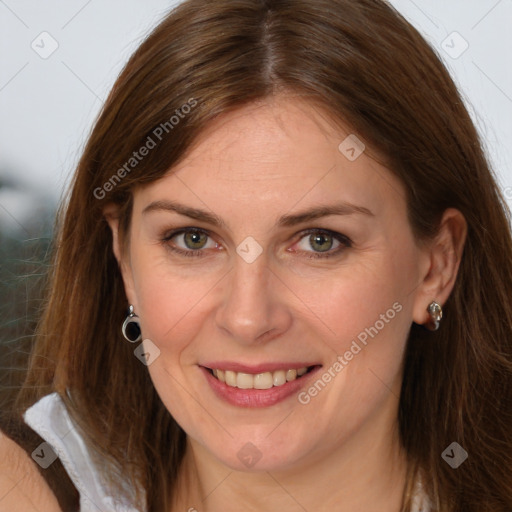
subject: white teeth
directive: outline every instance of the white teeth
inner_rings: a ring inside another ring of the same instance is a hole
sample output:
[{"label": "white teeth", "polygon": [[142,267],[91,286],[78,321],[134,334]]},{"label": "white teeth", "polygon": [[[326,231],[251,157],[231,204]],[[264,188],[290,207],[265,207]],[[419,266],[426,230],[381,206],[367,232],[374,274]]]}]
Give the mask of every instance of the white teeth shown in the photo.
[{"label": "white teeth", "polygon": [[254,379],[252,375],[244,373],[239,372],[238,374],[237,372],[236,384],[238,388],[243,389],[250,389],[254,387],[253,385]]},{"label": "white teeth", "polygon": [[289,381],[295,380],[297,376],[297,370],[293,369],[291,369],[286,372],[286,380]]},{"label": "white teeth", "polygon": [[237,377],[235,372],[227,370],[226,372],[225,370],[225,383],[230,386],[233,387],[237,387]]},{"label": "white teeth", "polygon": [[259,374],[258,374],[253,377],[253,383],[254,389],[269,389],[274,386],[273,385],[273,376],[271,372],[267,372]]},{"label": "white teeth", "polygon": [[280,386],[286,383],[286,374],[284,370],[280,370],[273,372],[273,385],[276,386]]},{"label": "white teeth", "polygon": [[224,371],[219,369],[213,369],[212,372],[217,379],[231,387],[237,387],[241,389],[269,389],[274,386],[276,387],[281,386],[307,373],[307,367],[297,369],[279,370],[272,372],[266,372],[258,374],[251,374],[240,372],[236,372],[228,370]]}]

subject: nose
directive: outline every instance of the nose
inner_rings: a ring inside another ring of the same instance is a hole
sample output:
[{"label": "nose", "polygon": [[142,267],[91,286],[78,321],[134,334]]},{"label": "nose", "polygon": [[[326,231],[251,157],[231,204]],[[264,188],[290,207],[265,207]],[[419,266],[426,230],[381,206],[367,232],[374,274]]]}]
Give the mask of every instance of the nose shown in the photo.
[{"label": "nose", "polygon": [[262,254],[255,262],[248,263],[238,256],[235,257],[234,268],[228,274],[224,283],[223,295],[215,316],[216,324],[224,333],[231,337],[238,343],[245,344],[263,343],[274,339],[287,331],[292,322],[292,315],[283,298],[283,293],[286,288],[268,266],[265,258]]}]

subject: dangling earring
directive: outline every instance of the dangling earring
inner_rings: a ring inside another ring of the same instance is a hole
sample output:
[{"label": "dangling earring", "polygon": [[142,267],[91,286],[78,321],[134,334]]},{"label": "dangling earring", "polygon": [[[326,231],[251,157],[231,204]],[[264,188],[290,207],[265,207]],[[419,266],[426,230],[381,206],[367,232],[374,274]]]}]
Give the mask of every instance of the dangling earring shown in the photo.
[{"label": "dangling earring", "polygon": [[133,305],[129,305],[129,313],[123,323],[122,328],[122,333],[125,339],[131,343],[135,343],[141,340],[142,336],[140,326],[138,319],[139,317],[134,313],[134,309]]},{"label": "dangling earring", "polygon": [[438,329],[443,314],[442,309],[439,303],[434,300],[429,305],[427,309],[429,313],[430,317],[430,321],[426,325],[427,329],[434,331]]}]

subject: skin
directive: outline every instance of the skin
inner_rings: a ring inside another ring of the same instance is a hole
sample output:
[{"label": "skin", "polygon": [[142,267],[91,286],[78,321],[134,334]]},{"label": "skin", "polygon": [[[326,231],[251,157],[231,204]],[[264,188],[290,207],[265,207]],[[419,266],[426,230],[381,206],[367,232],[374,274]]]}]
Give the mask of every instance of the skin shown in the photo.
[{"label": "skin", "polygon": [[[351,162],[337,147],[351,132],[346,126],[333,124],[306,100],[280,95],[218,118],[200,136],[185,159],[160,180],[135,191],[132,221],[126,244],[120,242],[116,209],[111,206],[104,211],[113,233],[114,251],[122,272],[127,298],[140,318],[143,338],[151,340],[161,353],[147,369],[163,402],[188,435],[187,453],[180,473],[179,494],[174,510],[296,510],[399,511],[405,479],[406,459],[400,448],[396,427],[402,358],[411,322],[424,324],[430,319],[426,308],[433,299],[444,305],[454,285],[467,229],[463,216],[455,209],[446,210],[437,239],[427,246],[417,244],[408,222],[403,185],[390,171],[364,153]],[[198,365],[217,359],[244,363],[310,361],[323,365],[317,379],[347,351],[358,334],[374,324],[397,302],[402,308],[308,404],[301,404],[295,395],[267,408],[242,408],[224,402],[213,393]],[[342,201],[367,208],[374,214],[331,215],[285,228],[277,225],[279,217]],[[218,215],[226,224],[219,227],[165,210],[141,213],[151,202],[171,200]],[[210,233],[191,249],[182,235],[163,242],[170,230],[187,227],[207,229]],[[344,246],[328,236],[316,246],[304,231],[311,228],[329,230],[350,237],[351,246]],[[249,264],[235,250],[250,235],[264,251]],[[236,455],[248,441],[257,447],[262,458],[250,469]],[[185,257],[172,252],[170,246],[191,250],[202,246],[203,257]],[[324,249],[333,254],[330,258],[308,258]]]},{"label": "skin", "polygon": [[61,512],[57,499],[37,468],[36,464],[25,450],[0,431],[0,512],[9,512],[17,510],[25,512]]}]

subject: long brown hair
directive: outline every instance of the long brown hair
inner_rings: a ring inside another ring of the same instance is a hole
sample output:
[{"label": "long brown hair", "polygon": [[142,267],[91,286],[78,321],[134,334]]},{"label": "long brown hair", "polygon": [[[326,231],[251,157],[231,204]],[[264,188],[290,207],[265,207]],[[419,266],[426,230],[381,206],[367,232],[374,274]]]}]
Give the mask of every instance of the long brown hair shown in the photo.
[{"label": "long brown hair", "polygon": [[[512,246],[510,214],[482,149],[481,141],[452,79],[433,49],[396,10],[383,0],[187,0],[171,12],[145,40],[122,71],[95,124],[75,174],[68,200],[61,208],[46,306],[40,323],[26,383],[18,398],[19,411],[51,391],[57,391],[85,432],[89,445],[113,462],[126,479],[145,493],[149,511],[168,510],[185,447],[185,434],[161,403],[145,368],[133,355],[133,346],[122,339],[120,327],[126,315],[127,303],[118,266],[112,252],[111,233],[101,211],[108,202],[120,206],[122,234],[130,227],[133,188],[160,178],[185,155],[207,124],[217,116],[272,94],[290,92],[305,96],[321,110],[346,123],[371,148],[385,156],[387,164],[406,188],[409,220],[417,241],[429,239],[436,234],[443,211],[450,206],[462,211],[469,227],[460,270],[439,330],[432,333],[413,323],[408,341],[398,419],[402,443],[410,461],[408,490],[420,470],[435,510],[446,512],[509,512],[512,507]],[[452,469],[440,455],[455,440],[470,456],[458,469]],[[157,144],[143,159],[132,162],[133,152],[148,144],[148,136]],[[410,500],[404,492],[403,512],[410,510]],[[159,126],[163,141],[154,134]]]}]

